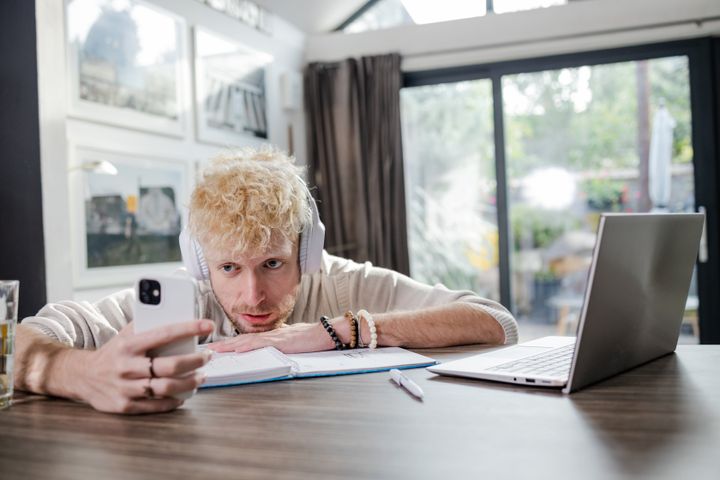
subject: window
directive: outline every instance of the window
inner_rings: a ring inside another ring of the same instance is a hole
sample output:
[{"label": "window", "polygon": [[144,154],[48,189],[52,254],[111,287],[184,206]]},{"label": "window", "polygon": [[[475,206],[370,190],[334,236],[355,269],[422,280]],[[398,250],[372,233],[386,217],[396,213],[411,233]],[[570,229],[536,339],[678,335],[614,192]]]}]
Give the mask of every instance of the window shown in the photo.
[{"label": "window", "polygon": [[[511,230],[512,300],[519,318],[534,323],[554,326],[559,334],[574,334],[581,306],[599,219],[600,212],[694,212],[695,201],[688,62],[686,56],[560,69],[503,76],[502,81],[509,211]],[[688,335],[696,336],[697,291],[691,291],[687,309]]]},{"label": "window", "polygon": [[440,282],[450,288],[461,289],[470,288],[484,296],[499,300],[498,241],[492,99],[492,86],[490,80],[475,80],[402,89],[401,95],[403,147],[405,156],[406,198],[411,269],[414,278],[432,284]]},{"label": "window", "polygon": [[509,13],[561,5],[567,4],[569,0],[492,0],[492,12],[498,14]]},{"label": "window", "polygon": [[346,33],[352,33],[389,28],[402,25],[434,23],[483,16],[489,13],[508,13],[567,4],[568,0],[445,0],[441,1],[415,0],[377,0],[368,2],[357,12],[342,24],[338,29]]},{"label": "window", "polygon": [[400,0],[381,0],[367,4],[368,6],[358,12],[343,26],[338,29],[346,33],[356,33],[365,31],[376,30],[414,23],[405,9]]},{"label": "window", "polygon": [[[697,123],[699,132],[712,130],[711,114],[712,105],[702,101],[712,93],[696,93],[703,64],[700,43],[680,42],[663,46],[638,47],[430,72],[407,73],[401,96],[411,276],[428,283],[444,283],[451,288],[468,288],[510,306],[521,324],[522,340],[552,334],[575,335],[601,212],[694,212],[699,205],[712,204],[716,189],[709,144],[715,137],[692,131]],[[687,300],[680,342],[697,344],[703,319],[698,314],[701,308],[715,309],[715,299],[707,295],[709,266],[695,271]],[[691,86],[691,70],[696,72]],[[706,337],[705,343],[718,342]]]}]

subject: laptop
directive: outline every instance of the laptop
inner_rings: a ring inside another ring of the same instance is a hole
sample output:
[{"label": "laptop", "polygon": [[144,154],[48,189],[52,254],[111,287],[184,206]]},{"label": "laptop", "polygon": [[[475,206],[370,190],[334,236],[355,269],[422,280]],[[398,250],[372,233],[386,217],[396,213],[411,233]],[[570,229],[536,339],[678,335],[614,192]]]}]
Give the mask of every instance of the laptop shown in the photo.
[{"label": "laptop", "polygon": [[546,337],[462,359],[427,367],[433,373],[542,387],[560,387],[564,393],[571,393],[672,352],[676,347],[704,223],[704,215],[699,213],[650,213],[646,214],[605,214],[601,217],[576,337]]}]

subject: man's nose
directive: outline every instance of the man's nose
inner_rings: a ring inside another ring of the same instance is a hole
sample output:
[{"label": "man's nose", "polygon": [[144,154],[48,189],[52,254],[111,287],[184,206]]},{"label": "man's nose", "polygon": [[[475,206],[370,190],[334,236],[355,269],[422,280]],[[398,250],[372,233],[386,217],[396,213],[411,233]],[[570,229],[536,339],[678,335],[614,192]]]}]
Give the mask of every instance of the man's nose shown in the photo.
[{"label": "man's nose", "polygon": [[249,306],[257,306],[265,299],[264,290],[261,279],[254,272],[248,271],[244,274],[241,288],[242,288],[241,294],[243,303]]}]

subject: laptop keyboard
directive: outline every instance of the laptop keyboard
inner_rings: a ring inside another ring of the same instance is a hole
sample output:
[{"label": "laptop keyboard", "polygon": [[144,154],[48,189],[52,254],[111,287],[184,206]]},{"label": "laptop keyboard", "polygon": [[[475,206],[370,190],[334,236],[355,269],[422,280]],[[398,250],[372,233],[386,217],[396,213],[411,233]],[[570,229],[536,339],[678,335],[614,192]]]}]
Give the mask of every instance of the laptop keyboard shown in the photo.
[{"label": "laptop keyboard", "polygon": [[496,371],[504,373],[511,373],[525,376],[527,375],[550,376],[568,376],[575,348],[575,343],[567,346],[559,348],[517,360],[510,361],[487,369],[489,371]]}]

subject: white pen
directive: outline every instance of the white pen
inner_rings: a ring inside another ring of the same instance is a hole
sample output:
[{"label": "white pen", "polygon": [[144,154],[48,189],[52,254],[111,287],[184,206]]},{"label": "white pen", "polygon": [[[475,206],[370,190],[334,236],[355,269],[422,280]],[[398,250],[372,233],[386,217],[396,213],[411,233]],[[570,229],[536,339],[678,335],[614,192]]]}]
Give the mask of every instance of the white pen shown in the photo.
[{"label": "white pen", "polygon": [[414,382],[403,374],[400,370],[396,369],[391,369],[389,372],[393,381],[404,388],[409,392],[416,397],[421,399],[424,397],[424,393],[422,389]]}]

